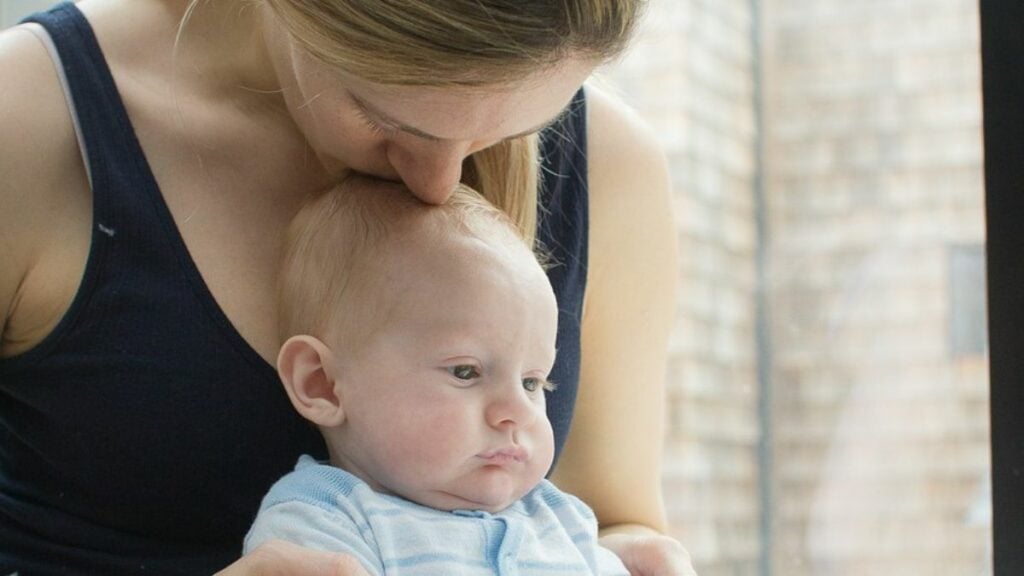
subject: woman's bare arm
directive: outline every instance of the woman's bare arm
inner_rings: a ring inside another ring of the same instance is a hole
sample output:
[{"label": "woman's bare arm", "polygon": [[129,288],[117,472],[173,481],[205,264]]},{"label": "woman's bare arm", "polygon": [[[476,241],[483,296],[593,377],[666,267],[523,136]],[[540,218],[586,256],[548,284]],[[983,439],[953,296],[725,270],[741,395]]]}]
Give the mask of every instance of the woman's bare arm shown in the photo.
[{"label": "woman's bare arm", "polygon": [[554,477],[559,484],[593,506],[602,525],[637,524],[661,530],[666,528],[660,489],[660,464],[663,431],[664,385],[667,340],[674,314],[676,247],[666,162],[649,131],[620,103],[596,89],[588,88],[588,144],[590,195],[590,243],[588,280],[583,320],[581,381],[576,412],[566,449]]},{"label": "woman's bare arm", "polygon": [[676,246],[667,163],[651,132],[620,102],[596,89],[588,88],[588,141],[590,217],[590,242],[588,280],[583,322],[581,382],[575,416],[566,449],[553,478],[557,484],[592,505],[601,524],[602,544],[619,554],[633,574],[695,575],[685,548],[662,534],[668,529],[662,499],[660,471],[664,429],[664,382],[668,338],[674,318]]},{"label": "woman's bare arm", "polygon": [[0,207],[0,326],[2,330],[0,356],[11,356],[31,348],[50,332],[63,315],[77,290],[88,254],[91,224],[91,197],[72,124],[55,69],[41,41],[22,27],[0,32]]}]

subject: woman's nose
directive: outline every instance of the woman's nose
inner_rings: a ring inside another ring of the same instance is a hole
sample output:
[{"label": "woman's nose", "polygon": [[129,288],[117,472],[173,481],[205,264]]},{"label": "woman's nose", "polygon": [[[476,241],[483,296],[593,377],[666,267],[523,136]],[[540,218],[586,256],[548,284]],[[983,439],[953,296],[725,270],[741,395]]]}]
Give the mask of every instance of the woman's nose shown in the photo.
[{"label": "woman's nose", "polygon": [[411,192],[421,200],[430,204],[441,204],[448,199],[461,179],[463,161],[470,152],[472,143],[447,142],[430,142],[420,146],[403,146],[394,144],[388,148],[388,160]]}]

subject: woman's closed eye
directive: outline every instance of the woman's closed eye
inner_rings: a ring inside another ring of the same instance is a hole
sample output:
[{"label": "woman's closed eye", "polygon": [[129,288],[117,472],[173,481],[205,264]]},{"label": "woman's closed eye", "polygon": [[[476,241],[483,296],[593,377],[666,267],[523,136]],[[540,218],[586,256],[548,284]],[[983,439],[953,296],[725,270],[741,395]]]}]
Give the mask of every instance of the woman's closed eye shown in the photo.
[{"label": "woman's closed eye", "polygon": [[355,110],[357,116],[372,133],[378,136],[388,136],[399,132],[396,128],[382,124],[376,120],[370,117],[370,115],[361,108],[357,106]]}]

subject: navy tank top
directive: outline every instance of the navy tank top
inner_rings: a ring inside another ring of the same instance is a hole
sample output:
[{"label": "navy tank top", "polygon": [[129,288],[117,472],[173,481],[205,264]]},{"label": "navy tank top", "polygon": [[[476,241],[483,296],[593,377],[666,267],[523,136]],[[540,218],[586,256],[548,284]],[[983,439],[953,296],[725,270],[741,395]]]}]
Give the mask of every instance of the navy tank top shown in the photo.
[{"label": "navy tank top", "polygon": [[[65,3],[26,19],[45,27],[57,50],[87,163],[94,198],[92,244],[81,285],[65,317],[44,341],[24,354],[0,361],[0,575],[103,574],[210,574],[238,558],[242,540],[266,490],[306,452],[323,459],[326,451],[318,432],[294,412],[272,368],[239,335],[215,301],[191,259],[147,163],[89,22],[73,4]],[[547,403],[560,452],[571,422],[579,374],[579,333],[587,263],[587,206],[584,96],[581,89],[560,122],[542,135],[543,179],[538,237],[557,263],[549,272],[559,302],[558,356],[551,379],[559,385]]]}]

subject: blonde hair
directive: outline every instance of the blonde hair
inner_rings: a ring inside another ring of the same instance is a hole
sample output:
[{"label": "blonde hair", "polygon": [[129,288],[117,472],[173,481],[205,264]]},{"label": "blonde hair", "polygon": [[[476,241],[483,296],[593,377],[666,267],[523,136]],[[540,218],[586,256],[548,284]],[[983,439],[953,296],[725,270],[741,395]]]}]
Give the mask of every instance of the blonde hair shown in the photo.
[{"label": "blonde hair", "polygon": [[645,0],[265,0],[295,40],[316,58],[333,67],[376,83],[398,85],[481,87],[518,81],[573,55],[583,60],[603,61],[618,55],[626,44]]},{"label": "blonde hair", "polygon": [[402,185],[359,176],[349,176],[333,188],[310,198],[293,220],[288,229],[278,281],[279,335],[281,342],[296,334],[307,334],[333,340],[352,349],[368,338],[371,329],[386,315],[388,302],[374,301],[370,307],[358,298],[380,292],[380,283],[386,281],[387,266],[379,266],[404,240],[422,245],[425,235],[469,235],[491,244],[516,245],[529,252],[529,248],[508,216],[470,188],[460,185],[450,199],[442,205],[429,205],[419,201]]},{"label": "blonde hair", "polygon": [[[599,62],[615,58],[624,48],[647,0],[265,0],[290,35],[314,57],[337,69],[380,84],[465,88],[512,84],[570,57]],[[480,191],[486,198],[509,214],[526,238],[532,241],[536,230],[539,153],[538,136],[531,135],[495,145],[474,155],[464,171],[463,182]]]}]

